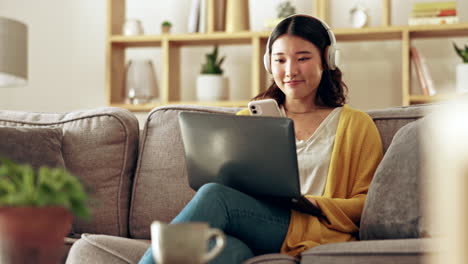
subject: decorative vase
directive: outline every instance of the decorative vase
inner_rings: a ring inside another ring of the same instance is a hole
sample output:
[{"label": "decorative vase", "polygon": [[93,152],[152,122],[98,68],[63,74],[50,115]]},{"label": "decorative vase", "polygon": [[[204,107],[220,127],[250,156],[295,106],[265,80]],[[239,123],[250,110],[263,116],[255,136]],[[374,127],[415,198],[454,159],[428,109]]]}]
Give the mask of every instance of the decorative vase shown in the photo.
[{"label": "decorative vase", "polygon": [[249,15],[248,0],[227,0],[226,9],[226,25],[225,23],[226,32],[230,32],[249,31]]},{"label": "decorative vase", "polygon": [[196,87],[197,87],[196,91],[197,101],[208,101],[227,100],[229,91],[228,86],[228,78],[218,74],[202,74],[198,76],[197,81]]},{"label": "decorative vase", "polygon": [[69,232],[71,228],[72,217],[67,209],[60,207],[0,207],[0,263],[10,264],[17,263],[54,264],[61,262],[64,252],[64,238]]},{"label": "decorative vase", "polygon": [[458,64],[456,68],[456,92],[459,93],[467,93],[468,91],[468,63],[464,63],[462,64]]},{"label": "decorative vase", "polygon": [[153,64],[150,59],[134,59],[129,61],[127,68],[125,84],[125,98],[126,103],[131,104],[143,104],[151,102],[151,100],[158,97],[158,91],[156,77],[154,69]]},{"label": "decorative vase", "polygon": [[136,19],[127,19],[124,24],[122,28],[122,34],[126,36],[131,36],[140,35],[144,34],[144,32],[142,24],[140,20]]}]

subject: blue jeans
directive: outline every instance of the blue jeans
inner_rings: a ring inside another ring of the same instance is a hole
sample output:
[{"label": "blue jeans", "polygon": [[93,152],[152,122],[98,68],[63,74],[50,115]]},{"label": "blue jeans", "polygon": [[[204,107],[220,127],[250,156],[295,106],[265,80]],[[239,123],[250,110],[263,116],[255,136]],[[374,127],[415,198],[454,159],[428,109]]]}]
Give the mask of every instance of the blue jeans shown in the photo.
[{"label": "blue jeans", "polygon": [[[256,255],[271,253],[278,253],[287,233],[290,219],[290,209],[277,206],[265,201],[260,201],[234,189],[215,183],[210,183],[201,187],[193,198],[171,223],[192,222],[208,222],[211,227],[221,229],[226,235],[227,241],[226,246],[222,252],[209,263],[217,263],[240,263]],[[138,264],[145,264],[154,263],[150,246]]]}]

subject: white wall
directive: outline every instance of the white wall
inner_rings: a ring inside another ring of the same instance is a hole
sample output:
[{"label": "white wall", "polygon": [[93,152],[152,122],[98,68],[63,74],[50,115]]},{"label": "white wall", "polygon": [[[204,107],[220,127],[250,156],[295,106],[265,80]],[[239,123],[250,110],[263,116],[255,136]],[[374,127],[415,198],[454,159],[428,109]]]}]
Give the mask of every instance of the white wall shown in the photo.
[{"label": "white wall", "polygon": [[97,107],[105,105],[104,77],[105,57],[105,1],[85,0],[76,1],[68,0],[42,0],[38,1],[24,0],[0,0],[0,16],[16,19],[26,23],[28,27],[29,78],[27,86],[18,88],[0,88],[0,108],[5,109],[35,111],[68,111],[78,109]]},{"label": "white wall", "polygon": [[[105,45],[106,23],[106,0],[0,0],[0,16],[17,19],[26,23],[29,29],[29,81],[27,86],[19,88],[0,88],[0,109],[36,111],[67,111],[105,106]],[[370,42],[361,42],[339,43],[344,61],[342,68],[344,72],[344,78],[350,89],[350,104],[363,110],[399,105],[401,100],[401,46],[398,41]],[[157,0],[127,0],[127,18],[141,18],[146,34],[158,34],[160,22],[167,19],[173,22],[173,32],[178,33],[185,32],[190,4],[190,0],[161,1]],[[455,66],[459,61],[452,49],[450,39],[432,39],[413,42],[425,56],[437,88],[442,91],[454,90]],[[221,46],[220,53],[226,55],[225,72],[230,77],[231,99],[244,99],[248,97],[248,87],[250,83],[250,64],[251,48],[247,46]],[[182,99],[193,99],[195,95],[193,84],[204,56],[212,47],[187,47],[182,49]],[[331,27],[347,27],[349,10],[355,3],[360,2],[368,6],[371,17],[370,26],[377,26],[380,22],[380,1],[372,0],[331,0]],[[278,0],[250,0],[251,29],[261,31],[264,18],[272,17]],[[127,57],[151,57],[155,62],[157,75],[161,76],[162,72],[157,63],[161,61],[160,48],[133,50],[127,51]],[[392,19],[396,24],[404,24],[408,15],[409,2],[415,1],[394,0]],[[313,13],[313,0],[293,0],[299,13]],[[468,38],[455,38],[459,44],[468,43]],[[413,85],[418,93],[418,84],[413,77]],[[139,114],[140,119],[144,119],[145,114]]]}]

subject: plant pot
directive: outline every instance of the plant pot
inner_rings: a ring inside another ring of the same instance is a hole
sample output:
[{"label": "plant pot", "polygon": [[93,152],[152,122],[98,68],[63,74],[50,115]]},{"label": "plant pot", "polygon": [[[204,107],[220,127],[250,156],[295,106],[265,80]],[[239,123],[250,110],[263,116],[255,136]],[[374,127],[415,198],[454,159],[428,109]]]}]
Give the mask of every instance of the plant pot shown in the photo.
[{"label": "plant pot", "polygon": [[0,263],[4,264],[15,263],[25,263],[48,264],[60,262],[64,252],[64,238],[70,231],[72,221],[72,217],[67,209],[60,207],[0,207]]},{"label": "plant pot", "polygon": [[161,29],[162,33],[170,33],[171,29],[171,26],[161,26]]},{"label": "plant pot", "polygon": [[464,63],[462,64],[458,64],[456,68],[456,92],[459,93],[467,93],[468,91],[468,63]]},{"label": "plant pot", "polygon": [[218,74],[203,74],[198,76],[197,81],[197,91],[196,93],[198,101],[210,101],[227,100],[229,91],[228,86],[228,78]]}]

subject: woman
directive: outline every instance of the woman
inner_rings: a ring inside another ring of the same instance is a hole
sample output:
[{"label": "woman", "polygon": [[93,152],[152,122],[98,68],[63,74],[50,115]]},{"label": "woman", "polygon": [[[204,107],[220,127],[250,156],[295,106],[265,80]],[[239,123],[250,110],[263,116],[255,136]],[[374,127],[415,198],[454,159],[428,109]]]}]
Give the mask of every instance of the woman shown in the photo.
[{"label": "woman", "polygon": [[[334,36],[326,24],[315,18],[304,15],[295,15],[285,19],[276,26],[268,41],[265,57],[265,68],[273,75],[274,81],[270,88],[253,99],[274,98],[287,115],[294,121],[301,185],[301,190],[311,202],[321,209],[327,220],[282,207],[267,201],[260,201],[228,187],[212,183],[203,186],[172,223],[195,221],[209,222],[211,226],[223,230],[227,236],[226,249],[210,263],[239,263],[256,255],[281,252],[293,256],[298,256],[305,250],[321,244],[355,240],[361,214],[369,185],[375,170],[382,157],[382,146],[377,129],[368,115],[344,105],[346,88],[341,78],[342,74],[335,64]],[[152,263],[151,250],[148,250],[140,263]],[[250,113],[246,109],[237,113],[242,115]]]}]

